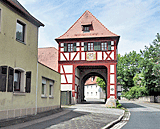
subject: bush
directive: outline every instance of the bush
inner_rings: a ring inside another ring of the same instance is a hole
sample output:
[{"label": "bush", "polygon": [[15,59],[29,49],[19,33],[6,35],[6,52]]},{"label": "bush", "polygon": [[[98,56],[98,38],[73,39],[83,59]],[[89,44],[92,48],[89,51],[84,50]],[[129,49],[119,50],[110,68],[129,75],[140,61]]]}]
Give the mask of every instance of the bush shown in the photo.
[{"label": "bush", "polygon": [[121,108],[123,106],[118,102],[120,101],[116,100],[116,106],[117,108]]},{"label": "bush", "polygon": [[146,89],[143,85],[143,87],[139,86],[135,86],[131,88],[130,89],[130,90],[126,92],[122,92],[122,95],[121,96],[126,98],[130,100],[131,99],[136,99],[134,98],[138,99],[140,97],[147,95]]}]

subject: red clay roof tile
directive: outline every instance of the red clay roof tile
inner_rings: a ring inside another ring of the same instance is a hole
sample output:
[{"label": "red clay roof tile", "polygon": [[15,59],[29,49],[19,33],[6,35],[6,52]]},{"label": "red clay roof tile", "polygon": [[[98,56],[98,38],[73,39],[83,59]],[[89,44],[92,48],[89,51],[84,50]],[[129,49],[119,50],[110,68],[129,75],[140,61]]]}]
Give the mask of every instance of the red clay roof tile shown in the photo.
[{"label": "red clay roof tile", "polygon": [[56,71],[58,71],[58,50],[56,48],[52,47],[47,47],[49,48],[38,48],[38,61],[43,64]]},{"label": "red clay roof tile", "polygon": [[[86,10],[82,16],[67,30],[68,31],[63,34],[63,35],[58,38],[55,39],[63,39],[78,38],[82,38],[99,37],[117,37],[120,35],[117,35],[107,29],[100,21],[87,10]],[[86,25],[88,24],[92,24],[93,28],[94,29],[89,31],[91,32],[85,33],[84,33],[82,29],[82,25]]]}]

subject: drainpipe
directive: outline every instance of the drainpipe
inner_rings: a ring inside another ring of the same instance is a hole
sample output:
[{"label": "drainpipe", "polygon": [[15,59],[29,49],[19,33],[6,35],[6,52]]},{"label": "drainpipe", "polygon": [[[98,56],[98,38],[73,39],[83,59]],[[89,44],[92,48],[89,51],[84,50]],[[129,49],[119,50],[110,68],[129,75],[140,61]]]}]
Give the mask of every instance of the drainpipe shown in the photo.
[{"label": "drainpipe", "polygon": [[37,70],[36,83],[36,100],[35,105],[36,103],[35,107],[36,105],[35,114],[36,116],[37,112],[37,97],[38,85],[38,60],[37,62]]}]

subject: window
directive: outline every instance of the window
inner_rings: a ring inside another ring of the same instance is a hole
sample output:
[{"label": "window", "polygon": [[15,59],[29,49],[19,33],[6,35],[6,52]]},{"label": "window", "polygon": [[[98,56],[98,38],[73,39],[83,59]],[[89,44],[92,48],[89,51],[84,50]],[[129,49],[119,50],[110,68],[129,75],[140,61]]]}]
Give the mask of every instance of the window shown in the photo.
[{"label": "window", "polygon": [[90,32],[90,30],[94,30],[93,29],[92,25],[82,25],[82,31],[85,33]]},{"label": "window", "polygon": [[73,50],[73,44],[68,44],[68,52],[72,52]]},{"label": "window", "polygon": [[96,91],[96,95],[97,97],[97,93]]},{"label": "window", "polygon": [[87,92],[87,95],[89,95],[89,92]]},{"label": "window", "polygon": [[50,81],[49,88],[49,97],[53,97],[53,81]]},{"label": "window", "polygon": [[[108,42],[102,42],[102,43],[100,42],[96,42],[92,43],[84,42],[84,51],[107,51],[107,47],[108,47],[108,50],[111,50],[111,41],[106,41]],[[109,46],[107,46],[107,45],[108,45]]]},{"label": "window", "polygon": [[89,31],[89,26],[84,26],[83,31],[85,31],[89,32],[90,30]]},{"label": "window", "polygon": [[17,21],[16,32],[16,39],[19,41],[24,42],[25,34],[25,24],[21,23],[23,22]]},{"label": "window", "polygon": [[45,84],[42,83],[42,95],[46,94],[45,93],[44,91],[45,89]]},{"label": "window", "polygon": [[19,70],[15,70],[14,77],[14,91],[20,91],[20,87],[21,79],[21,72]]},{"label": "window", "polygon": [[76,43],[64,43],[64,52],[71,52],[76,51]]},{"label": "window", "polygon": [[108,41],[108,50],[111,50],[111,41]]},{"label": "window", "polygon": [[[26,72],[22,69],[21,68],[17,68],[13,69],[12,67],[4,66],[0,66],[0,91],[5,92],[7,88],[7,92],[13,92],[13,91],[17,93],[18,92],[25,92],[30,93],[31,89],[31,72]],[[26,75],[26,79],[25,81],[25,77]],[[26,81],[26,86],[25,84]]]},{"label": "window", "polygon": [[42,78],[42,90],[41,95],[42,97],[46,97],[46,79],[44,78]]},{"label": "window", "polygon": [[101,49],[101,42],[94,42],[94,50],[96,51],[100,51]]},{"label": "window", "polygon": [[91,82],[95,81],[94,80],[93,76],[92,78],[91,76]]},{"label": "window", "polygon": [[14,91],[23,92],[25,92],[25,71],[23,69],[17,68],[19,69],[15,68],[14,75]]},{"label": "window", "polygon": [[101,48],[102,52],[103,50],[107,50],[107,43],[101,43]]},{"label": "window", "polygon": [[88,51],[93,51],[93,43],[88,43]]},{"label": "window", "polygon": [[93,92],[91,92],[91,97],[93,94]]}]

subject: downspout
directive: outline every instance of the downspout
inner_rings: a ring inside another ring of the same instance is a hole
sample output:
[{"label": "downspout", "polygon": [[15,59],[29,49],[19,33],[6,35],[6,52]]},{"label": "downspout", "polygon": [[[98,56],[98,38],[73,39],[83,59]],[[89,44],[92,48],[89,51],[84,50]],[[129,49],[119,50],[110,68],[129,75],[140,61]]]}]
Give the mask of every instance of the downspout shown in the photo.
[{"label": "downspout", "polygon": [[38,60],[37,62],[37,70],[36,83],[36,100],[35,105],[36,103],[35,107],[36,105],[35,114],[36,116],[37,112],[37,97],[38,85]]}]

